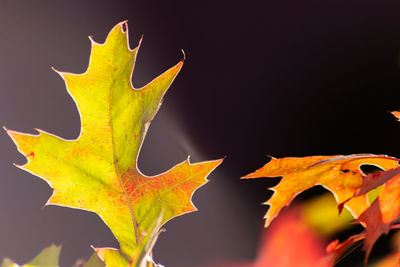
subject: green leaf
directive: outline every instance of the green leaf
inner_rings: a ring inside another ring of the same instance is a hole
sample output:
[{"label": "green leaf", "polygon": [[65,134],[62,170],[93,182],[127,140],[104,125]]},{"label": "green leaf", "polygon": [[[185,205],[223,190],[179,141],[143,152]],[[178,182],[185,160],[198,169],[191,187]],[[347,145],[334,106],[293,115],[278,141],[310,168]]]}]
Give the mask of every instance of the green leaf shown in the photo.
[{"label": "green leaf", "polygon": [[183,60],[140,89],[133,88],[131,78],[139,46],[132,50],[128,46],[128,30],[126,21],[116,25],[109,34],[104,44],[97,43],[91,39],[92,48],[90,62],[86,72],[82,74],[75,74],[57,71],[65,81],[68,91],[76,102],[81,118],[81,134],[76,140],[66,140],[40,130],[38,135],[27,134],[6,130],[28,160],[27,164],[19,167],[38,176],[47,181],[54,191],[47,204],[71,207],[95,212],[103,219],[119,242],[120,248],[94,248],[100,257],[109,266],[141,266],[147,262],[147,258],[158,235],[160,227],[167,221],[179,215],[196,210],[191,201],[191,196],[196,189],[205,183],[209,173],[220,164],[222,160],[211,161],[193,164],[188,160],[177,165],[168,171],[153,177],[149,177],[141,173],[137,167],[138,154],[151,121],[159,108],[164,94],[182,67]]},{"label": "green leaf", "polygon": [[[36,257],[26,264],[22,265],[22,267],[58,267],[59,265],[59,257],[61,250],[61,246],[52,245],[42,250]],[[11,260],[7,258],[3,260],[1,267],[18,267],[21,266],[17,264]]]},{"label": "green leaf", "polygon": [[87,262],[84,263],[82,267],[104,267],[104,264],[97,255],[96,253],[93,253],[91,257],[89,258]]}]

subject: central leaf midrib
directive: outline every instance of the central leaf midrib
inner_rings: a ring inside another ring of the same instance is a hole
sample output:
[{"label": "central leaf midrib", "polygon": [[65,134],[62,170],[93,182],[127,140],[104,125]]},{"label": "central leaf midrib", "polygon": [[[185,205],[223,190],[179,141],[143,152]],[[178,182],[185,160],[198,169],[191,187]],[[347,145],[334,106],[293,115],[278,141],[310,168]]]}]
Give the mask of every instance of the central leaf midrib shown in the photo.
[{"label": "central leaf midrib", "polygon": [[[136,245],[139,246],[140,240],[140,234],[138,230],[138,227],[133,210],[133,208],[128,195],[120,174],[118,164],[118,160],[116,154],[116,148],[115,144],[113,128],[112,113],[113,91],[115,82],[114,78],[113,80],[109,90],[110,93],[109,98],[108,114],[109,118],[109,124],[111,137],[111,141],[113,153],[113,161],[115,172],[117,176],[118,181],[120,185],[131,216],[131,218],[134,230]],[[115,75],[115,70],[114,73]]]}]

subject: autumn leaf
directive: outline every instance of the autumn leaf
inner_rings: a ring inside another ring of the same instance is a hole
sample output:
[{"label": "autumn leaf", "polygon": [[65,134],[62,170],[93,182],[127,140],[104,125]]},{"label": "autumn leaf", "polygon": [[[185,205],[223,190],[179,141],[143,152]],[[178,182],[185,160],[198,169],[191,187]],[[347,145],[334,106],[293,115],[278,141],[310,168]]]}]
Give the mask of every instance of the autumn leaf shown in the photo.
[{"label": "autumn leaf", "polygon": [[400,120],[400,111],[395,111],[391,112],[393,116],[395,116],[399,122]]},{"label": "autumn leaf", "polygon": [[400,167],[395,168],[387,171],[382,171],[375,174],[370,174],[363,178],[362,184],[355,192],[354,196],[350,199],[367,194],[379,188],[381,188],[372,204],[358,217],[356,221],[363,224],[366,228],[364,235],[365,237],[363,248],[366,252],[365,259],[365,264],[366,264],[373,246],[378,239],[383,234],[387,234],[392,227],[397,221],[400,215]]},{"label": "autumn leaf", "polygon": [[[270,162],[255,172],[242,178],[276,177],[281,176],[283,180],[272,190],[276,193],[266,202],[270,207],[266,215],[266,227],[276,217],[284,206],[289,205],[296,195],[316,185],[321,185],[333,193],[338,203],[339,212],[345,206],[350,210],[354,218],[366,228],[363,232],[350,237],[340,244],[337,239],[326,248],[337,261],[355,242],[364,240],[363,248],[366,252],[365,260],[366,264],[373,245],[382,234],[387,234],[391,228],[399,228],[398,221],[400,214],[400,168],[398,163],[399,159],[383,155],[361,154],[346,156],[315,156],[300,158],[286,158],[278,159],[272,158]],[[362,165],[373,165],[384,170],[376,173],[365,174],[361,169]],[[394,117],[400,118],[400,112],[393,112]]]},{"label": "autumn leaf", "polygon": [[344,202],[348,200],[345,205],[356,219],[368,208],[369,204],[365,195],[352,198],[357,190],[361,187],[363,179],[366,175],[361,171],[360,167],[365,164],[378,166],[384,170],[389,170],[398,167],[398,159],[384,155],[362,154],[346,156],[315,156],[300,158],[291,157],[278,159],[274,158],[260,169],[243,177],[245,179],[251,178],[274,177],[282,176],[282,179],[278,185],[272,189],[275,193],[265,204],[271,206],[265,216],[266,221],[265,226],[267,227],[278,214],[282,208],[286,206],[300,193],[316,185],[321,185],[333,193],[338,203]]},{"label": "autumn leaf", "polygon": [[364,231],[358,234],[354,235],[353,235],[346,239],[345,241],[341,242],[337,239],[331,242],[326,248],[326,252],[333,258],[335,262],[337,262],[342,258],[344,254],[348,253],[351,249],[354,249],[354,243],[358,242],[365,239],[366,232]]},{"label": "autumn leaf", "polygon": [[368,174],[367,176],[363,177],[362,183],[360,187],[356,190],[354,196],[353,194],[352,198],[360,196],[364,194],[366,194],[373,190],[374,190],[384,184],[391,179],[399,175],[400,173],[400,167],[396,167],[398,168],[391,169],[387,171],[382,171],[375,173]]},{"label": "autumn leaf", "polygon": [[383,234],[387,234],[397,219],[400,215],[400,175],[398,175],[394,178],[389,180],[385,183],[383,188],[378,197],[366,211],[362,214],[360,216],[357,221],[365,223],[366,227],[366,235],[363,248],[366,252],[365,263],[367,262],[369,255],[374,244],[379,237]]},{"label": "autumn leaf", "polygon": [[[337,261],[350,251],[352,245],[354,248],[354,243],[364,240],[363,249],[366,253],[364,259],[364,266],[366,266],[373,245],[382,234],[386,234],[393,229],[399,229],[400,225],[394,223],[398,217],[399,213],[398,206],[399,208],[398,199],[391,199],[397,202],[393,202],[394,211],[390,211],[385,214],[381,213],[380,203],[378,199],[358,218],[358,221],[364,221],[366,228],[363,232],[348,237],[345,241],[341,242],[337,240],[332,241],[326,248],[327,252]],[[397,252],[390,255],[377,266],[399,266],[395,264],[390,264],[395,261],[399,262],[399,252],[397,247]],[[384,204],[386,204],[386,208],[390,208],[387,201],[390,197],[385,199]]]},{"label": "autumn leaf", "polygon": [[326,255],[323,242],[305,222],[298,210],[294,209],[286,212],[272,225],[265,236],[261,250],[255,263],[254,267],[261,267],[265,266],[274,267],[290,267],[294,266],[301,267],[315,266],[326,267],[333,265],[333,258],[327,255]]},{"label": "autumn leaf", "polygon": [[54,191],[46,205],[57,205],[87,210],[97,213],[109,227],[119,243],[120,248],[94,248],[99,256],[109,266],[141,266],[147,264],[147,259],[157,237],[160,227],[167,221],[179,215],[196,210],[191,201],[191,196],[196,189],[205,183],[207,175],[220,164],[222,160],[211,161],[193,164],[188,160],[157,176],[149,177],[141,173],[137,167],[137,158],[149,125],[159,108],[164,94],[182,67],[183,60],[140,89],[133,88],[131,78],[139,46],[132,50],[128,46],[128,29],[126,21],[114,26],[103,44],[97,43],[91,38],[91,56],[87,71],[81,75],[56,71],[64,80],[68,91],[76,102],[81,117],[81,132],[77,140],[66,140],[41,130],[37,135],[27,134],[6,130],[16,144],[20,152],[26,156],[27,163],[19,167],[47,181]]},{"label": "autumn leaf", "polygon": [[323,241],[305,221],[301,211],[298,207],[287,210],[276,220],[272,224],[270,228],[263,232],[261,244],[256,258],[253,262],[218,264],[212,266],[219,267],[305,267],[313,266],[324,267],[329,267],[333,266],[334,257],[326,253]]}]

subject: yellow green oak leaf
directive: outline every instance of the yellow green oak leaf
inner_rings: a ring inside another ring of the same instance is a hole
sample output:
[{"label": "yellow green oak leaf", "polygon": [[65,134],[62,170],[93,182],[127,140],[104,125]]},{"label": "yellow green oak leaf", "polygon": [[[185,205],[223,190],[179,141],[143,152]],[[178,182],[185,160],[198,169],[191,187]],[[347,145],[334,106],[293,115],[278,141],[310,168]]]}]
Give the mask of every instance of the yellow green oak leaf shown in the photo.
[{"label": "yellow green oak leaf", "polygon": [[97,213],[111,230],[119,243],[119,248],[94,248],[100,258],[109,266],[152,266],[149,256],[161,226],[167,221],[179,215],[196,210],[191,201],[194,191],[206,182],[206,178],[223,160],[216,160],[192,164],[188,159],[162,174],[151,177],[142,174],[137,167],[138,154],[150,123],[160,106],[164,94],[182,67],[183,60],[143,87],[137,89],[132,86],[131,79],[139,46],[132,50],[129,47],[127,22],[121,22],[112,29],[103,44],[97,43],[91,39],[91,55],[87,71],[81,75],[57,71],[65,81],[67,89],[77,104],[81,120],[81,134],[76,140],[66,140],[41,130],[35,135],[21,133],[9,130],[7,132],[16,144],[20,152],[26,156],[27,163],[19,167],[47,181],[54,191],[46,205],[57,205],[87,210]]}]

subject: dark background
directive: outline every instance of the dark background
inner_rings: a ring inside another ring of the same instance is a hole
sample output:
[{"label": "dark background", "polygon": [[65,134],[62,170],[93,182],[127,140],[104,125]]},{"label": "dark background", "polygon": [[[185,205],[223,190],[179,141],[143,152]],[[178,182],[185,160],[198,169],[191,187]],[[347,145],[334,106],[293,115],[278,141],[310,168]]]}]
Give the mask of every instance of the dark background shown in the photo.
[{"label": "dark background", "polygon": [[[150,128],[140,155],[139,167],[145,174],[152,175],[165,171],[190,155],[194,162],[228,156],[223,164],[208,177],[212,181],[195,193],[194,202],[200,211],[179,217],[167,223],[154,251],[156,260],[168,266],[198,266],[224,261],[250,260],[255,257],[266,207],[258,205],[268,197],[266,180],[242,181],[240,177],[262,166],[270,155],[278,157],[361,153],[366,152],[399,156],[400,126],[388,112],[400,108],[400,77],[398,60],[400,48],[400,1],[309,0],[299,1],[194,1],[180,0],[160,1],[144,0],[118,1],[0,0],[0,123],[11,129],[27,132],[39,128],[69,139],[77,138],[80,128],[79,116],[75,104],[66,91],[63,80],[49,68],[78,73],[85,72],[90,52],[89,34],[98,42],[103,42],[108,32],[116,23],[128,19],[132,48],[144,33],[144,38],[134,75],[134,86],[140,87],[180,60],[184,48],[187,58],[183,69],[168,92],[161,108]],[[77,210],[52,206],[41,209],[52,192],[44,181],[14,167],[11,163],[23,163],[24,159],[4,132],[0,136],[0,258],[7,256],[21,263],[28,261],[43,248],[53,243],[63,244],[61,259],[63,266],[70,266],[78,258],[87,258],[91,252],[90,246],[118,246],[109,230],[95,214]]]}]

